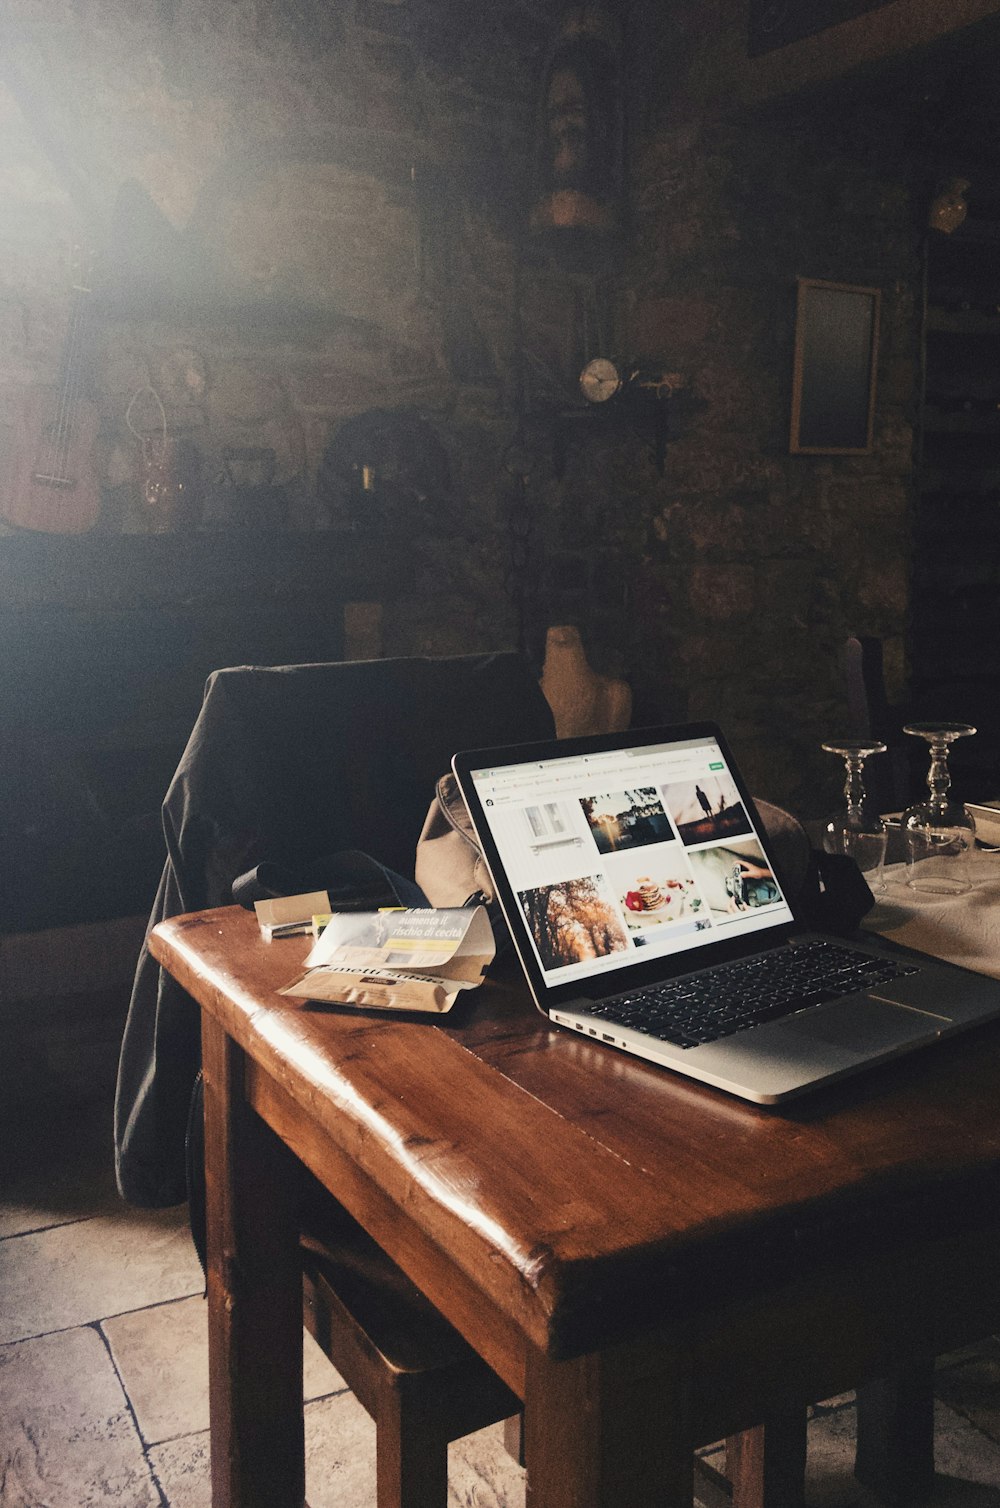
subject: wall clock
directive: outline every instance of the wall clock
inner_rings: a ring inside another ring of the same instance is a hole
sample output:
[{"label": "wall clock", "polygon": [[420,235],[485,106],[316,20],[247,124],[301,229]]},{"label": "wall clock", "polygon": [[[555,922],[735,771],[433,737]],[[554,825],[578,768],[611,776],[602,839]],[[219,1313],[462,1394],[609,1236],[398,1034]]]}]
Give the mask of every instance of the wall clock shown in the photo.
[{"label": "wall clock", "polygon": [[587,362],[579,376],[579,387],[585,399],[592,404],[603,403],[613,398],[621,391],[623,384],[622,374],[617,365],[610,359],[603,357],[595,357]]}]

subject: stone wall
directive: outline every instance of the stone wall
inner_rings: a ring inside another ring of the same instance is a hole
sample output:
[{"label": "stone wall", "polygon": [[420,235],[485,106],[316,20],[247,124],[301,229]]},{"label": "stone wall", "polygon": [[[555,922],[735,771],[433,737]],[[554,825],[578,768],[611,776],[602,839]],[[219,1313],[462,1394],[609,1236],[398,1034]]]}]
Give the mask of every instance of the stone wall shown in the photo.
[{"label": "stone wall", "polygon": [[[815,815],[837,787],[818,740],[842,731],[845,703],[838,653],[848,631],[882,634],[895,683],[902,683],[917,348],[918,247],[911,197],[923,187],[900,128],[878,115],[844,120],[836,99],[766,119],[672,123],[663,104],[677,61],[658,7],[634,7],[621,52],[630,140],[622,235],[595,252],[578,238],[526,234],[536,155],[539,83],[562,4],[503,0],[488,8],[439,0],[10,0],[1,104],[0,442],[11,456],[24,387],[54,375],[65,330],[67,248],[81,237],[95,243],[93,400],[99,413],[100,534],[177,533],[258,532],[265,552],[289,529],[377,557],[393,579],[384,599],[385,652],[455,652],[523,642],[536,649],[547,622],[579,622],[595,665],[633,682],[637,718],[711,714],[727,725],[758,793]],[[874,450],[870,456],[828,459],[787,453],[796,275],[878,286],[884,293]],[[679,377],[662,468],[656,462],[656,405],[582,413],[575,375],[598,348]],[[163,422],[169,442],[166,466],[149,481]]]},{"label": "stone wall", "polygon": [[[635,163],[636,247],[630,270],[632,328],[639,351],[671,351],[671,363],[687,375],[697,402],[670,451],[666,477],[652,489],[650,534],[643,558],[664,644],[686,693],[690,715],[717,717],[731,731],[756,790],[816,814],[833,778],[815,744],[844,726],[843,640],[851,632],[882,636],[892,691],[901,692],[905,676],[904,639],[908,601],[913,448],[919,377],[919,167],[907,164],[894,128],[875,114],[846,131],[836,112],[811,105],[768,120],[674,128],[652,134]],[[791,455],[788,450],[796,287],[799,275],[882,289],[873,452],[860,456]]]}]

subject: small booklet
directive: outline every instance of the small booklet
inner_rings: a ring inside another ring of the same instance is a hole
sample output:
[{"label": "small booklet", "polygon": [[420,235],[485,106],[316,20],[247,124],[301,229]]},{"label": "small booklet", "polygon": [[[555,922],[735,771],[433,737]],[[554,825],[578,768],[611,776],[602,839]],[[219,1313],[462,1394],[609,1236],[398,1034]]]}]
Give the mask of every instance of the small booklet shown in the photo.
[{"label": "small booklet", "polygon": [[329,913],[330,901],[326,890],[256,901],[254,907],[262,935],[266,940],[310,932],[314,915],[318,913]]},{"label": "small booklet", "polygon": [[283,995],[372,1009],[442,1014],[450,1010],[461,991],[479,985],[496,951],[490,919],[483,907],[452,909],[418,909],[334,914],[306,959],[304,972],[279,992]]}]

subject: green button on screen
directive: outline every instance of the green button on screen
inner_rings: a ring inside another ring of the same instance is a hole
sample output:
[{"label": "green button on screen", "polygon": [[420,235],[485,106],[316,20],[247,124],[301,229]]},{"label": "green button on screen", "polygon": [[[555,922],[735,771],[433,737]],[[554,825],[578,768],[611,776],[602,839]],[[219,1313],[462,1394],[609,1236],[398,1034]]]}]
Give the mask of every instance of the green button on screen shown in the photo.
[{"label": "green button on screen", "polygon": [[724,764],[722,761],[710,763],[709,770],[720,770],[724,768]]}]

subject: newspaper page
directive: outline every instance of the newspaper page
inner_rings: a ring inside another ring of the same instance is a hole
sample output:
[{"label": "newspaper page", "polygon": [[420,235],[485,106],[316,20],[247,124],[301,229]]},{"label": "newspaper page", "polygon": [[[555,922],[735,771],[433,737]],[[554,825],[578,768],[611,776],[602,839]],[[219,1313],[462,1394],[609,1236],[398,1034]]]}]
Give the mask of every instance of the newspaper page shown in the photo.
[{"label": "newspaper page", "polygon": [[477,987],[495,954],[495,942],[487,913],[483,907],[452,909],[419,909],[335,914],[308,955],[303,973],[280,991],[283,995],[372,1009],[443,1014],[451,1009],[462,990]]}]

